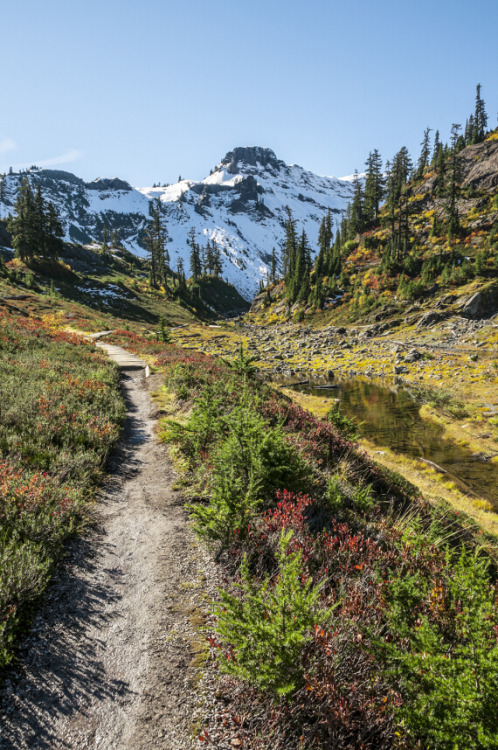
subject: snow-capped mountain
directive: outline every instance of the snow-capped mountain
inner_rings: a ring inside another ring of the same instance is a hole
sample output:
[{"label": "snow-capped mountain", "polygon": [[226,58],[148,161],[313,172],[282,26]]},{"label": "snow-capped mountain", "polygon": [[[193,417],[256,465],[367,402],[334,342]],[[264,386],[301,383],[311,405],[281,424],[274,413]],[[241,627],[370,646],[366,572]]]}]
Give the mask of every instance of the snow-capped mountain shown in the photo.
[{"label": "snow-capped mountain", "polygon": [[[339,218],[352,196],[353,186],[351,180],[319,176],[296,165],[288,165],[278,159],[271,149],[256,147],[240,147],[230,151],[203,181],[183,180],[170,186],[137,188],[120,179],[99,179],[88,183],[68,172],[47,169],[31,170],[28,175],[34,186],[40,182],[45,199],[52,201],[61,215],[67,240],[84,244],[102,242],[104,223],[109,235],[118,229],[120,242],[129,250],[140,256],[146,255],[142,240],[144,229],[148,221],[151,201],[159,199],[167,235],[167,245],[173,269],[181,256],[184,260],[185,268],[189,268],[188,234],[194,228],[197,241],[201,246],[209,240],[215,240],[222,251],[224,276],[249,300],[256,293],[260,279],[267,275],[273,246],[280,253],[287,205],[291,210],[300,231],[305,230],[312,246],[316,250],[319,225],[328,208]],[[0,201],[0,218],[4,218],[11,212],[22,175],[12,174],[4,176]]]}]

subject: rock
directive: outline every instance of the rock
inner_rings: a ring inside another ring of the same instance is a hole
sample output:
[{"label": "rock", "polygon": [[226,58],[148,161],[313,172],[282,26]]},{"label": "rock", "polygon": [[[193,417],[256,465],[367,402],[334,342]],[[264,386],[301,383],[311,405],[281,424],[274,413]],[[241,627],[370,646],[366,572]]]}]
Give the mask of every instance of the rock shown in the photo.
[{"label": "rock", "polygon": [[402,365],[397,366],[396,364],[393,368],[394,374],[405,374],[409,372],[409,370],[406,366]]},{"label": "rock", "polygon": [[462,161],[462,165],[465,176],[463,183],[464,187],[471,186],[486,190],[492,190],[498,188],[498,142],[495,140],[472,145],[463,150],[461,154]]},{"label": "rock", "polygon": [[443,315],[433,310],[431,310],[422,315],[422,316],[417,324],[417,328],[431,327],[436,323],[443,319]]},{"label": "rock", "polygon": [[460,314],[467,319],[476,320],[484,318],[489,318],[498,312],[498,284],[492,284],[487,287],[474,294],[470,297],[460,300]]},{"label": "rock", "polygon": [[415,362],[421,359],[422,357],[421,353],[417,350],[415,349],[411,349],[406,356],[405,355],[404,361],[409,363],[414,362]]}]

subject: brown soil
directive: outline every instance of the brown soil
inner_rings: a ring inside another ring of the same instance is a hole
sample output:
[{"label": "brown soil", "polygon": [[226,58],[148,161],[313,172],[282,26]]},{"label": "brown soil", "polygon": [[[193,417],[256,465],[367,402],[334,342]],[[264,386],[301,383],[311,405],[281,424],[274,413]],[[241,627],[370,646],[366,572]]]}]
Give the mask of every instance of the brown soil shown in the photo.
[{"label": "brown soil", "polygon": [[192,746],[192,723],[199,701],[194,685],[203,646],[194,630],[201,615],[199,604],[209,560],[196,544],[180,498],[172,488],[173,471],[163,447],[154,438],[154,413],[148,392],[152,378],[146,381],[142,370],[123,374],[123,386],[129,412],[122,443],[111,463],[111,474],[94,510],[94,521],[83,536],[74,541],[19,652],[17,665],[9,673],[0,708],[0,748],[26,748],[124,750],[162,749],[186,750]]}]

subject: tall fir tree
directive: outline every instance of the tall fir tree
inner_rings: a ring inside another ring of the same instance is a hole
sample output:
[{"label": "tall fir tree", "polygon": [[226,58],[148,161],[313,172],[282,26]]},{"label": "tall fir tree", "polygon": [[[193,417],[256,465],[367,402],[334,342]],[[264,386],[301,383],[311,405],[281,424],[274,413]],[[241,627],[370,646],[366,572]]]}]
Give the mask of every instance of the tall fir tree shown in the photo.
[{"label": "tall fir tree", "polygon": [[359,177],[357,170],[355,170],[353,182],[353,197],[351,207],[350,228],[353,236],[361,233],[364,228],[364,194],[362,181]]},{"label": "tall fir tree", "polygon": [[485,104],[481,96],[481,84],[477,84],[476,89],[476,94],[474,118],[474,132],[473,143],[479,143],[483,141],[485,136],[488,118],[485,108]]},{"label": "tall fir tree", "polygon": [[416,169],[414,177],[418,180],[422,179],[424,175],[425,169],[429,166],[430,152],[430,136],[431,128],[425,128],[423,139],[421,143],[421,150]]},{"label": "tall fir tree", "polygon": [[382,171],[382,160],[378,150],[374,149],[369,155],[366,164],[366,173],[364,195],[364,221],[368,225],[378,220],[379,207],[384,195],[385,180]]},{"label": "tall fir tree", "polygon": [[190,247],[190,271],[194,281],[201,277],[202,273],[202,266],[199,246],[196,241],[195,236],[195,231],[193,227],[189,233],[188,243]]}]

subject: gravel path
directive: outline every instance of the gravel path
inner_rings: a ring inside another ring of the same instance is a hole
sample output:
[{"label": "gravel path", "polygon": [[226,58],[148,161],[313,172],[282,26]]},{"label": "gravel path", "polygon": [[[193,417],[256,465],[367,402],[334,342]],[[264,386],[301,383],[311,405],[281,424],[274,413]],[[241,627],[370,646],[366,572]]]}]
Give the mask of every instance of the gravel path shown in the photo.
[{"label": "gravel path", "polygon": [[172,490],[173,472],[163,447],[153,437],[155,417],[148,392],[154,379],[145,379],[143,370],[123,373],[123,385],[129,414],[121,445],[111,463],[111,474],[95,507],[95,521],[84,536],[74,540],[21,649],[19,664],[10,672],[0,709],[0,748],[70,748],[187,750],[192,745],[192,723],[199,701],[193,684],[196,678],[195,659],[202,647],[192,622],[203,615],[198,608],[209,563],[190,532],[179,496]]}]

